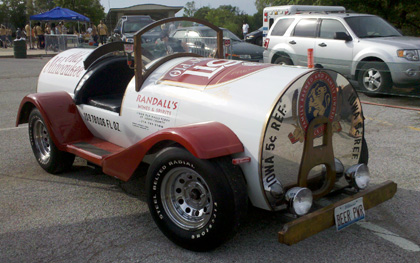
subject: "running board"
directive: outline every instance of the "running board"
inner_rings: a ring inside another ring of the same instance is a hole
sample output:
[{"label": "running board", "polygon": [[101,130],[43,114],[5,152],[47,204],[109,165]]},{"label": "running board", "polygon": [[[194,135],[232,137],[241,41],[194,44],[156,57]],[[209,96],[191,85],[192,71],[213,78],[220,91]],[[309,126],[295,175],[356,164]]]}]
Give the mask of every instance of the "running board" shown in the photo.
[{"label": "running board", "polygon": [[119,146],[103,140],[98,138],[93,138],[91,139],[77,142],[66,146],[66,151],[87,160],[89,162],[102,167],[102,162],[105,157],[113,154],[118,153],[125,149],[125,148]]}]

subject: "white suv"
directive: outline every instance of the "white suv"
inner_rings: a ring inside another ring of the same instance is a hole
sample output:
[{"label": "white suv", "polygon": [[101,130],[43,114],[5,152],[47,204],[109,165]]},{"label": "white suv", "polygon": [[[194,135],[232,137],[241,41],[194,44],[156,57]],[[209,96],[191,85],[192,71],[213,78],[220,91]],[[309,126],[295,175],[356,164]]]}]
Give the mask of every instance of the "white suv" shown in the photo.
[{"label": "white suv", "polygon": [[306,15],[292,15],[278,18],[269,31],[264,44],[264,62],[270,63],[305,66],[307,65],[307,50],[312,48],[314,52],[314,63],[326,68],[335,70],[350,78],[358,81],[361,88],[372,95],[383,93],[393,86],[404,87],[418,85],[420,81],[420,63],[419,59],[420,45],[420,39],[415,37],[405,37],[396,29],[387,22],[378,16],[361,14],[310,14]]}]

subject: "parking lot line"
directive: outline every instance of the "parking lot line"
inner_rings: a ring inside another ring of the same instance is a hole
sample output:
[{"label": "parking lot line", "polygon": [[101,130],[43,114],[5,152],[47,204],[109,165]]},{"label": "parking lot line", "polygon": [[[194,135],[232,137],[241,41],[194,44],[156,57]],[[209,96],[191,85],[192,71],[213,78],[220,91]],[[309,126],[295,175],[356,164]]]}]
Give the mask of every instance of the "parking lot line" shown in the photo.
[{"label": "parking lot line", "polygon": [[409,126],[408,127],[408,128],[413,130],[420,131],[420,128]]},{"label": "parking lot line", "polygon": [[389,231],[372,223],[368,222],[358,222],[357,224],[361,227],[371,231],[376,235],[396,245],[405,250],[413,252],[418,252],[420,251],[420,247],[414,243],[413,242],[401,237],[396,234]]},{"label": "parking lot line", "polygon": [[27,128],[27,123],[26,125],[22,125],[18,127],[6,128],[0,128],[0,132],[5,131],[15,130],[25,128]]},{"label": "parking lot line", "polygon": [[[383,121],[369,117],[365,116],[366,119],[371,121],[375,121],[373,122],[379,123],[383,125],[391,126],[395,126],[395,124],[390,123],[386,121]],[[420,131],[420,128],[411,126],[402,126],[402,128],[406,128],[417,131]]]}]

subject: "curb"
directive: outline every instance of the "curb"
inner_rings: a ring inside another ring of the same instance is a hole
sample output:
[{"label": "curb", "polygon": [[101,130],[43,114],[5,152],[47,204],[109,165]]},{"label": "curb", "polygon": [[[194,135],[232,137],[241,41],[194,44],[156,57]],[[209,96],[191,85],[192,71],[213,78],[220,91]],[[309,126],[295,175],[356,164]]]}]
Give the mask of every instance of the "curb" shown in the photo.
[{"label": "curb", "polygon": [[[39,58],[46,57],[53,57],[58,54],[27,54],[26,58],[34,58],[41,57]],[[16,57],[13,55],[0,55],[0,59],[3,58],[14,58]],[[17,59],[26,59],[24,58],[15,58]]]}]

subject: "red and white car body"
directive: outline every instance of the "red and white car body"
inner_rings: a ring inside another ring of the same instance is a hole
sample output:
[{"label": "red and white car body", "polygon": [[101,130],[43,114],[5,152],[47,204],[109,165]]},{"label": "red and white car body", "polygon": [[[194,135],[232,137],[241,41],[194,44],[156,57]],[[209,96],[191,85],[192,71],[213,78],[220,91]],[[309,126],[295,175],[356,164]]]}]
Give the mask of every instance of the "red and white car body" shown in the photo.
[{"label": "red and white car body", "polygon": [[[87,64],[97,50],[71,49],[57,55],[46,64],[39,77],[37,93],[26,96],[22,101],[16,124],[28,122],[31,141],[37,160],[47,171],[54,172],[61,170],[49,167],[48,151],[54,146],[58,152],[79,156],[102,168],[104,173],[127,181],[136,174],[138,167],[149,157],[148,188],[149,206],[157,224],[168,237],[179,245],[196,250],[210,249],[226,239],[219,234],[227,228],[235,228],[239,222],[217,222],[224,215],[219,211],[234,210],[228,217],[236,217],[245,208],[247,199],[256,207],[274,211],[287,209],[300,216],[309,212],[313,199],[317,199],[337,189],[349,188],[356,189],[355,194],[367,186],[368,178],[366,174],[356,178],[357,171],[366,172],[367,150],[364,140],[364,120],[360,102],[354,89],[344,77],[332,71],[294,67],[183,55],[153,61],[144,68],[143,79],[139,84],[132,69],[125,64],[125,56],[107,54]],[[207,175],[200,174],[199,162],[216,163],[220,173],[222,169],[232,190],[225,198],[235,200],[235,204],[223,208],[223,199],[217,189],[223,182],[212,183],[221,176],[214,172]],[[283,243],[292,244],[333,224],[341,224],[332,214],[330,221],[318,230],[295,237],[297,233],[281,234]],[[367,193],[383,192],[385,188],[395,193],[396,184],[389,182]],[[193,175],[189,176],[166,171],[174,163]],[[244,182],[239,187],[229,176],[238,173]],[[192,156],[187,158],[177,157],[175,147]],[[172,148],[175,157],[165,161],[167,148]],[[392,197],[393,193],[385,199],[373,201],[374,206]],[[307,224],[312,224],[312,214],[307,214]],[[36,153],[38,147],[48,152]],[[221,158],[229,161],[220,165]],[[365,210],[373,205],[365,203]],[[237,199],[237,191],[243,194]],[[334,207],[327,211],[333,214]]]}]

